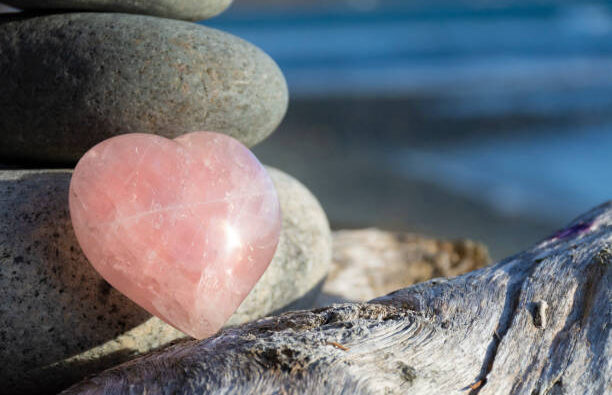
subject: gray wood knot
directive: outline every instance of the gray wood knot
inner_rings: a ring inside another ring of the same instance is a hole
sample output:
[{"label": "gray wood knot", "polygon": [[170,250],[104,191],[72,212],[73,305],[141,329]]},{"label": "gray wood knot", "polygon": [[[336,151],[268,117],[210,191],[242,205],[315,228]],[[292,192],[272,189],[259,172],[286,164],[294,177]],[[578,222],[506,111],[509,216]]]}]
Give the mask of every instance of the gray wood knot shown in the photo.
[{"label": "gray wood knot", "polygon": [[532,314],[534,326],[541,329],[545,329],[547,325],[547,319],[546,312],[548,308],[548,302],[541,300],[539,300],[531,304],[530,309]]},{"label": "gray wood knot", "polygon": [[406,384],[411,385],[416,378],[417,377],[416,372],[416,371],[413,367],[408,365],[402,361],[397,361],[397,367],[399,371],[400,376]]},{"label": "gray wood knot", "polygon": [[612,260],[612,255],[611,246],[608,246],[608,245],[603,248],[595,255],[594,260],[596,263],[601,265],[605,267],[605,266],[609,265]]}]

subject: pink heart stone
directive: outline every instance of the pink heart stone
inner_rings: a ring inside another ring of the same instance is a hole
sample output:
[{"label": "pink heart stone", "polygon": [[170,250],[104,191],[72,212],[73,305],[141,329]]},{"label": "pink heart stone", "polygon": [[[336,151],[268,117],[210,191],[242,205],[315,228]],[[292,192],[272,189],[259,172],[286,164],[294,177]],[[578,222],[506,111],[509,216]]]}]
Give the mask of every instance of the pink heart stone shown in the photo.
[{"label": "pink heart stone", "polygon": [[208,132],[194,132],[171,140],[151,134],[126,134],[103,141],[87,152],[79,161],[71,178],[69,203],[71,217],[76,236],[87,258],[99,273],[114,287],[153,314],[195,338],[204,338],[216,332],[238,307],[264,272],[273,257],[279,238],[281,224],[279,203],[274,186],[266,171],[251,152],[236,140],[225,135]]}]

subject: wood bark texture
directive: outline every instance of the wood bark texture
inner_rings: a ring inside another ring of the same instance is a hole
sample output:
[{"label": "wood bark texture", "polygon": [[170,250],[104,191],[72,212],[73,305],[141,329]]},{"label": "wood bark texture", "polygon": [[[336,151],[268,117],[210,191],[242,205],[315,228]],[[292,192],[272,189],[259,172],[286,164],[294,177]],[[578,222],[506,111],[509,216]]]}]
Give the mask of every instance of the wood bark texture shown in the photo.
[{"label": "wood bark texture", "polygon": [[495,394],[612,394],[612,288],[612,203],[607,203],[578,218],[566,228],[528,250],[490,266],[450,279],[439,278],[415,285],[365,303],[340,304],[308,311],[296,311],[223,330],[213,337],[200,341],[187,341],[136,359],[88,379],[67,390],[63,394],[188,394],[195,393],[243,394],[417,394],[444,393]]}]

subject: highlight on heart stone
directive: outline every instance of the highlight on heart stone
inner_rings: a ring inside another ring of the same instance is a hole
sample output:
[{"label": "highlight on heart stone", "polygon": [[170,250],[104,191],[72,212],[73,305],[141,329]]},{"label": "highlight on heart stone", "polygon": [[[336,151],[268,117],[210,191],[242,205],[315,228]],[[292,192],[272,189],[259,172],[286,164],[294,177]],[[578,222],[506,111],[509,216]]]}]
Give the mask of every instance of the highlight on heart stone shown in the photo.
[{"label": "highlight on heart stone", "polygon": [[272,182],[263,166],[245,146],[229,136],[210,132],[193,132],[172,140],[152,134],[125,134],[104,141],[91,148],[78,162],[71,179],[69,202],[71,218],[77,239],[90,263],[110,284],[151,313],[195,338],[204,338],[216,332],[238,307],[261,276],[272,259],[278,243],[281,225],[279,202]]}]

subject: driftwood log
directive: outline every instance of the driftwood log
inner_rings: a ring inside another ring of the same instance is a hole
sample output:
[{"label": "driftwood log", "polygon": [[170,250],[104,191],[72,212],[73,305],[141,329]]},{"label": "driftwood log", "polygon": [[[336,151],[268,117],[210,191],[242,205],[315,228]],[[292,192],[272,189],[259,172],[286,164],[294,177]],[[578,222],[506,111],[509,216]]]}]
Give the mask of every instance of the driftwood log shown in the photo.
[{"label": "driftwood log", "polygon": [[436,279],[406,288],[366,303],[343,304],[307,311],[292,312],[224,330],[208,339],[177,344],[106,371],[67,390],[64,394],[173,394],[210,393],[233,394],[365,394],[448,393],[603,394],[612,392],[612,288],[612,202],[593,210],[529,250],[492,265],[452,279]]}]

